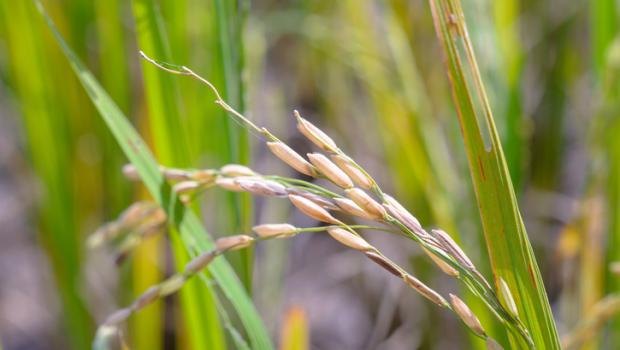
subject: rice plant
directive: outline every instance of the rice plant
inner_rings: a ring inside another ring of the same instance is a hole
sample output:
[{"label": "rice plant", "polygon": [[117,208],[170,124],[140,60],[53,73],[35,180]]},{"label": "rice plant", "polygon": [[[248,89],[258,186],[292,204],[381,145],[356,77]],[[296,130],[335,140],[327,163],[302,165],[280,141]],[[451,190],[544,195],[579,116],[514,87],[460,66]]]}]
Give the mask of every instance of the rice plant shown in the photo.
[{"label": "rice plant", "polygon": [[[565,4],[558,0],[539,3],[527,0],[462,2],[458,0],[301,2],[168,0],[27,2],[0,1],[0,113],[19,114],[28,166],[35,177],[34,195],[37,241],[50,266],[35,268],[43,285],[52,285],[48,309],[40,317],[54,335],[61,330],[71,336],[59,338],[44,332],[24,344],[19,330],[30,315],[3,301],[28,293],[3,293],[17,278],[10,275],[0,293],[0,348],[36,348],[37,340],[53,347],[92,348],[292,349],[331,348],[614,349],[619,342],[617,159],[618,7],[612,0]],[[10,254],[17,276],[33,264]],[[0,152],[0,164],[4,165],[7,152]]]}]

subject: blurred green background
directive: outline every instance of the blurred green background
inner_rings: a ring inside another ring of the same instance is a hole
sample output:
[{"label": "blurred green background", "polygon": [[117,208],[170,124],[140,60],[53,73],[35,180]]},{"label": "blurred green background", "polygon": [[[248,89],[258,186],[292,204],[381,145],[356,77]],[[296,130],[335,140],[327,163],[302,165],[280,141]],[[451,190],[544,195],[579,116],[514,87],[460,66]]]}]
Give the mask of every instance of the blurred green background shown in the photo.
[{"label": "blurred green background", "polygon": [[[167,166],[216,168],[228,163],[252,164],[261,173],[293,174],[270,155],[257,138],[243,130],[215,106],[211,92],[194,81],[157,72],[139,59],[138,49],[160,60],[188,66],[214,83],[229,102],[303,153],[311,147],[295,131],[293,108],[333,136],[345,150],[409,207],[424,225],[455,233],[486,276],[490,276],[478,215],[457,120],[428,4],[423,0],[257,1],[195,0],[49,0],[43,3],[63,35],[149,144],[160,162]],[[32,1],[0,1],[0,349],[89,349],[96,326],[105,316],[174,270],[173,258],[182,259],[182,246],[165,238],[145,242],[123,266],[116,268],[111,252],[87,250],[84,239],[104,221],[115,218],[130,202],[148,197],[144,189],[124,179],[120,170],[127,160],[92,105]],[[618,4],[613,0],[570,1],[566,0],[464,0],[468,23],[528,231],[538,259],[560,333],[568,334],[602,296],[620,291],[620,279],[608,266],[620,258],[620,126]],[[294,332],[303,344],[305,328],[312,349],[434,349],[481,348],[449,313],[440,311],[362,259],[323,236],[299,237],[289,241],[268,242],[228,258],[255,301],[275,344],[291,350],[287,336]],[[218,318],[213,297],[204,285],[194,282],[181,294],[150,307],[133,317],[124,335],[133,349],[233,348],[230,335],[238,320]],[[291,214],[288,204],[272,200],[260,200],[216,191],[205,196],[201,206],[206,228],[217,236],[243,232],[255,222],[313,223]],[[418,248],[387,236],[372,241],[439,291],[456,290],[457,284],[435,272]],[[616,349],[620,344],[620,317],[582,347]],[[493,320],[480,309],[481,319],[493,329]]]}]

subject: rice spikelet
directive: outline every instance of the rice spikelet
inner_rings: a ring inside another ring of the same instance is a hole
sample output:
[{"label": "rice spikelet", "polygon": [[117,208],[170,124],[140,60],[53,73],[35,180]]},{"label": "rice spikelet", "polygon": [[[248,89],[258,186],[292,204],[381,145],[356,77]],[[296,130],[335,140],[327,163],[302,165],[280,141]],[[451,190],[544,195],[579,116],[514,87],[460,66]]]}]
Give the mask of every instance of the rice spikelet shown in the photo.
[{"label": "rice spikelet", "polygon": [[216,249],[221,252],[241,249],[251,245],[255,239],[253,237],[246,235],[235,235],[231,236],[220,238],[216,241]]},{"label": "rice spikelet", "polygon": [[450,293],[451,303],[454,310],[468,327],[477,334],[481,336],[486,336],[486,333],[483,328],[479,320],[472,311],[461,299],[454,295]]},{"label": "rice spikelet", "polygon": [[355,202],[359,206],[370,214],[377,217],[383,218],[386,214],[386,209],[363,190],[358,188],[346,189],[345,192],[349,198]]},{"label": "rice spikelet", "polygon": [[455,269],[439,257],[437,256],[432,252],[423,247],[422,248],[423,250],[443,272],[450,276],[454,277],[458,277],[459,275],[459,271]]},{"label": "rice spikelet", "polygon": [[345,229],[337,227],[334,227],[327,230],[330,236],[339,242],[348,247],[360,251],[370,251],[374,249],[368,242],[359,236]]},{"label": "rice spikelet", "polygon": [[335,198],[334,201],[342,210],[351,215],[365,219],[372,220],[380,219],[380,217],[371,214],[364,210],[360,207],[353,201],[347,198]]},{"label": "rice spikelet", "polygon": [[335,218],[326,210],[319,205],[309,199],[303,197],[298,195],[292,195],[291,193],[288,197],[292,204],[296,206],[301,211],[308,216],[319,221],[335,224],[340,224],[340,222]]},{"label": "rice spikelet", "polygon": [[221,174],[228,177],[247,176],[253,176],[257,174],[253,171],[253,170],[246,166],[237,164],[230,164],[226,165],[220,169]]},{"label": "rice spikelet", "polygon": [[259,237],[264,238],[286,237],[296,233],[298,229],[294,226],[286,223],[280,224],[265,224],[254,226],[251,230],[256,233]]},{"label": "rice spikelet", "polygon": [[338,148],[335,142],[330,137],[317,127],[302,117],[296,109],[294,114],[298,122],[297,125],[298,130],[309,140],[322,149],[328,151],[332,152],[336,152]]},{"label": "rice spikelet", "polygon": [[503,278],[499,277],[498,282],[498,290],[500,298],[504,306],[514,317],[518,317],[518,309],[509,287],[506,282]]},{"label": "rice spikelet", "polygon": [[324,175],[331,181],[338,186],[345,189],[353,187],[353,183],[349,176],[328,158],[322,154],[318,153],[308,153],[307,156],[311,163]]},{"label": "rice spikelet", "polygon": [[278,141],[279,142],[268,142],[266,143],[268,147],[274,155],[291,167],[299,172],[309,176],[315,176],[316,172],[312,165],[307,161],[300,155],[287,145],[283,143]]},{"label": "rice spikelet", "polygon": [[334,163],[343,171],[347,174],[356,185],[366,190],[371,189],[373,185],[373,181],[369,177],[356,167],[347,160],[344,156],[340,155],[332,155],[331,158]]}]

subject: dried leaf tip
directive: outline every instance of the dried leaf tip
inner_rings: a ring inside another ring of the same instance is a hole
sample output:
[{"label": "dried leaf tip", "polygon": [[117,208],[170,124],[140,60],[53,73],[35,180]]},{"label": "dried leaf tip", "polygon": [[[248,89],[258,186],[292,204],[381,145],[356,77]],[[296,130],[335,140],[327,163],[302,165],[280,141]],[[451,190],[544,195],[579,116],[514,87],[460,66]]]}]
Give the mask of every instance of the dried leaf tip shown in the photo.
[{"label": "dried leaf tip", "polygon": [[361,189],[358,188],[346,189],[345,191],[348,197],[352,200],[359,206],[373,216],[380,218],[385,217],[386,213],[386,209],[376,201],[369,195]]},{"label": "dried leaf tip", "polygon": [[337,227],[334,227],[327,230],[330,236],[339,242],[348,247],[362,252],[374,250],[374,248],[365,240],[359,236],[345,229]]},{"label": "dried leaf tip", "polygon": [[312,165],[307,161],[300,155],[287,145],[279,141],[274,142],[267,142],[266,144],[273,154],[285,163],[297,171],[306,175],[311,176],[315,176],[316,172]]},{"label": "dried leaf tip", "polygon": [[328,151],[332,152],[336,152],[338,148],[336,144],[330,137],[317,127],[305,119],[301,117],[300,113],[295,109],[294,114],[297,120],[297,127],[300,132],[309,140],[322,149]]},{"label": "dried leaf tip", "polygon": [[338,186],[342,188],[353,188],[353,183],[344,171],[343,171],[335,164],[325,156],[319,153],[308,153],[307,156],[311,163],[324,175],[331,181]]},{"label": "dried leaf tip", "polygon": [[221,174],[228,177],[247,176],[253,176],[257,174],[253,171],[253,170],[246,166],[237,164],[228,164],[221,168],[220,171]]},{"label": "dried leaf tip", "polygon": [[500,277],[498,281],[498,289],[501,301],[504,306],[514,317],[518,317],[518,309],[509,287],[505,280]]},{"label": "dried leaf tip", "polygon": [[292,195],[291,193],[288,197],[292,204],[296,206],[301,211],[308,216],[319,221],[335,224],[340,224],[340,222],[335,218],[326,210],[316,203],[311,200],[298,195]]},{"label": "dried leaf tip", "polygon": [[297,228],[290,224],[283,223],[281,224],[265,224],[254,226],[252,229],[259,237],[264,238],[275,238],[286,237],[292,235],[297,232]]},{"label": "dried leaf tip", "polygon": [[451,303],[454,310],[457,314],[470,329],[475,333],[481,336],[486,336],[486,333],[483,328],[478,318],[474,315],[472,311],[461,299],[454,295],[450,293]]},{"label": "dried leaf tip", "polygon": [[345,157],[341,155],[332,155],[331,158],[334,163],[343,171],[347,174],[356,185],[366,190],[372,189],[374,182],[363,172],[354,165]]}]

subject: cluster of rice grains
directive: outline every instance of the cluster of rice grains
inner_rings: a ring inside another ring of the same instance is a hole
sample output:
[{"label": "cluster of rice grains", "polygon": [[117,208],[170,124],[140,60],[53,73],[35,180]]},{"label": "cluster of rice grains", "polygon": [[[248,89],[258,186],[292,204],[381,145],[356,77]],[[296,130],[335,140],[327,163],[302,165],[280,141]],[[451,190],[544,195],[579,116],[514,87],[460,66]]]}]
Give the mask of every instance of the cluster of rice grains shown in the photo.
[{"label": "cluster of rice grains", "polygon": [[[505,281],[499,280],[497,293],[480,273],[469,258],[448,234],[441,230],[426,231],[416,218],[393,197],[383,192],[374,179],[358,164],[341,150],[329,136],[295,112],[298,131],[320,149],[323,153],[308,153],[306,159],[263,127],[258,127],[224,102],[211,84],[184,67],[184,71],[171,72],[195,77],[210,86],[217,96],[217,103],[236,117],[245,125],[263,135],[267,140],[266,144],[273,154],[296,171],[317,179],[325,179],[334,184],[337,190],[330,190],[313,182],[273,175],[262,175],[243,165],[231,164],[218,169],[192,170],[161,168],[164,178],[174,183],[173,188],[183,202],[187,203],[205,190],[216,187],[226,190],[287,199],[304,214],[328,225],[308,228],[296,227],[288,223],[272,223],[255,226],[252,233],[225,237],[217,240],[215,249],[201,254],[188,263],[182,272],[147,290],[128,307],[114,312],[104,323],[104,327],[112,329],[131,315],[155,300],[175,292],[182,287],[185,281],[202,270],[218,255],[251,246],[257,241],[275,238],[287,238],[306,232],[326,232],[334,239],[345,246],[359,252],[390,273],[401,279],[408,286],[438,306],[452,310],[474,334],[486,340],[489,349],[500,349],[500,345],[488,336],[480,322],[469,307],[457,296],[450,294],[449,301],[384,255],[359,234],[357,230],[380,230],[399,234],[416,242],[439,268],[448,275],[461,280],[476,296],[480,298],[506,327],[516,336],[522,337],[531,344],[529,334],[519,319],[515,303]],[[341,217],[354,217],[372,222],[372,226],[366,225],[349,224],[336,218],[331,212],[339,212]],[[92,239],[98,242],[112,236],[105,228]],[[119,232],[127,229],[121,228],[125,215],[117,223],[109,224]],[[129,178],[136,176],[134,167],[128,166],[124,169]]]}]

